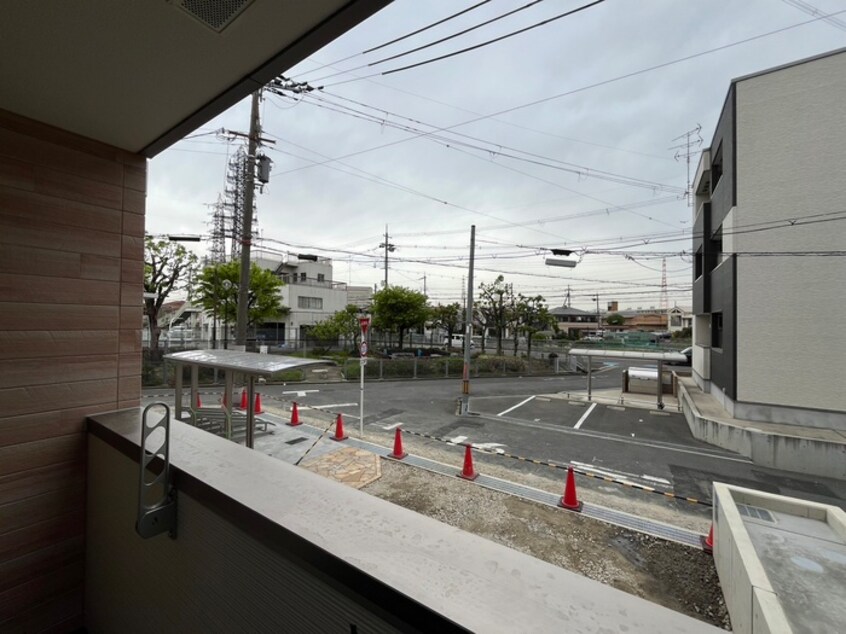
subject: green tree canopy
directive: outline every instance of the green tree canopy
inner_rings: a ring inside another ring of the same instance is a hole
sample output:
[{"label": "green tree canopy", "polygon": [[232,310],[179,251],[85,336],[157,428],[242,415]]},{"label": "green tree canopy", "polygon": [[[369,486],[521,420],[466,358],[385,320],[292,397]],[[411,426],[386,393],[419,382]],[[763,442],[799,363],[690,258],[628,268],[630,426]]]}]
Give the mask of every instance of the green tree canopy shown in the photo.
[{"label": "green tree canopy", "polygon": [[[206,310],[211,312],[217,317],[234,324],[237,318],[238,292],[238,285],[240,278],[240,261],[231,261],[206,267],[201,273],[191,296]],[[284,285],[280,278],[271,272],[252,263],[250,269],[250,287],[248,293],[248,327],[272,319],[281,317],[289,312],[289,308],[282,306],[279,290]]]},{"label": "green tree canopy", "polygon": [[517,328],[526,335],[527,341],[527,354],[530,359],[531,355],[531,347],[533,336],[538,332],[552,328],[554,324],[554,318],[549,312],[548,306],[543,296],[539,295],[532,297],[526,297],[520,294],[515,302],[517,317]]},{"label": "green tree canopy", "polygon": [[512,304],[513,290],[512,286],[504,282],[504,275],[499,275],[492,284],[481,283],[479,286],[480,298],[478,309],[486,328],[494,328],[497,334],[497,354],[502,355],[502,342],[504,331],[511,318],[510,304]]},{"label": "green tree canopy", "polygon": [[399,332],[399,345],[402,349],[405,330],[424,324],[429,315],[426,296],[422,293],[398,286],[390,286],[375,293],[372,299],[372,308],[375,327],[388,332]]},{"label": "green tree canopy", "polygon": [[613,326],[623,325],[625,322],[625,317],[619,313],[613,313],[608,315],[605,319],[605,323],[609,325],[615,325]]},{"label": "green tree canopy", "polygon": [[453,333],[460,327],[463,316],[463,310],[458,302],[446,305],[438,305],[431,308],[430,311],[432,322],[434,327],[441,328],[447,331],[448,342],[451,342]]},{"label": "green tree canopy", "polygon": [[173,292],[186,288],[197,274],[198,258],[181,244],[164,239],[156,239],[146,234],[144,257],[144,292],[152,296],[144,298],[144,313],[147,317],[150,331],[152,351],[158,351],[158,343],[161,330],[158,324],[158,318],[163,304]]},{"label": "green tree canopy", "polygon": [[360,311],[357,306],[350,304],[331,317],[317,323],[310,329],[309,334],[313,337],[331,348],[332,341],[336,344],[339,338],[343,338],[347,344],[351,344],[354,349],[357,345],[360,333],[359,315]]}]

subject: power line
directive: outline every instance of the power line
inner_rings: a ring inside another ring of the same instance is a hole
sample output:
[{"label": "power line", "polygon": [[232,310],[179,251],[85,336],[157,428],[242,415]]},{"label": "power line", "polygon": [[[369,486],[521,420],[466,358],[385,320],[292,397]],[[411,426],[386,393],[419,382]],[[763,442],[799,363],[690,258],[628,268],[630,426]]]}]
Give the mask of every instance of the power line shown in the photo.
[{"label": "power line", "polygon": [[[411,32],[360,52],[332,62],[331,63],[323,64],[307,72],[315,72],[324,68],[330,67],[356,57],[376,51],[414,36],[433,28],[474,10],[490,2],[492,0],[483,0],[469,7]],[[301,76],[306,73],[299,73],[294,76]]]}]

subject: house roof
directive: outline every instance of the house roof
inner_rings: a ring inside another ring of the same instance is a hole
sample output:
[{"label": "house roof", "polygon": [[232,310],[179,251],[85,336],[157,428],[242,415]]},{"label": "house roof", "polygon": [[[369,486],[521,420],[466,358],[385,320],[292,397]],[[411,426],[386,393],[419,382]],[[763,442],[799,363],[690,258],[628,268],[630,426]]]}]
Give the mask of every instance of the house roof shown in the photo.
[{"label": "house roof", "polygon": [[0,30],[0,108],[150,158],[388,4],[391,0],[311,0],[307,2],[281,2],[277,0],[211,0],[201,3],[185,0],[87,0],[83,2],[13,2],[4,7]]},{"label": "house roof", "polygon": [[816,61],[825,58],[841,54],[846,53],[846,46],[826,52],[773,67],[731,79],[731,85],[750,79],[796,66]]},{"label": "house roof", "polygon": [[557,315],[566,316],[570,315],[577,316],[595,316],[597,313],[582,310],[577,308],[563,306],[563,307],[554,308],[549,311],[551,315]]}]

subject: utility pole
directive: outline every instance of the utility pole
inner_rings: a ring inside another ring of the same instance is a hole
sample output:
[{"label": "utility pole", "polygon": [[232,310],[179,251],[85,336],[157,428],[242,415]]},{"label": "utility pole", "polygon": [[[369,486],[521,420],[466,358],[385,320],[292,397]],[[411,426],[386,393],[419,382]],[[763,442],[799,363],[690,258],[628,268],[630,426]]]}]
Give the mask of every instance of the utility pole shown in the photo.
[{"label": "utility pole", "polygon": [[473,329],[472,321],[473,309],[473,287],[474,265],[475,241],[475,225],[471,225],[469,270],[468,274],[467,297],[465,320],[464,353],[462,389],[461,414],[467,414],[469,407],[470,384],[469,380],[470,364],[470,357]]},{"label": "utility pole", "polygon": [[601,330],[601,317],[599,305],[599,296],[600,295],[596,294],[593,299],[595,299],[596,303],[597,328],[597,336]]},{"label": "utility pole", "polygon": [[571,301],[571,292],[570,285],[568,285],[567,290],[565,303],[565,307],[570,307]]},{"label": "utility pole", "polygon": [[426,275],[424,272],[423,279],[423,294],[426,295],[427,295],[427,282]]},{"label": "utility pole", "polygon": [[386,225],[385,232],[385,238],[384,242],[379,245],[380,248],[384,248],[384,288],[388,288],[388,256],[389,252],[394,252],[396,247],[389,242],[388,225]]},{"label": "utility pole", "polygon": [[255,187],[255,168],[256,154],[259,142],[260,130],[259,110],[260,90],[256,90],[252,96],[250,123],[248,142],[247,163],[243,216],[241,224],[240,283],[238,291],[236,347],[242,351],[246,349],[250,271],[250,254]]}]

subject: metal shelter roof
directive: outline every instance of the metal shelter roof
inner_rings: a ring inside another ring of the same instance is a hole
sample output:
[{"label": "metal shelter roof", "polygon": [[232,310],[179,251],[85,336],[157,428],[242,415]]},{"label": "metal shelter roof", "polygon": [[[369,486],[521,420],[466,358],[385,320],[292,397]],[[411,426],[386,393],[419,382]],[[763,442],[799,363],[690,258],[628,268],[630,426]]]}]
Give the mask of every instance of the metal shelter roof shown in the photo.
[{"label": "metal shelter roof", "polygon": [[311,365],[325,364],[327,361],[292,357],[280,355],[274,355],[218,349],[219,350],[193,350],[167,354],[164,359],[183,364],[237,371],[256,376],[269,376],[280,371]]},{"label": "metal shelter roof", "polygon": [[687,362],[687,357],[679,352],[640,351],[622,350],[596,349],[574,349],[569,350],[570,355],[594,357],[633,359],[652,361],[658,361]]}]

